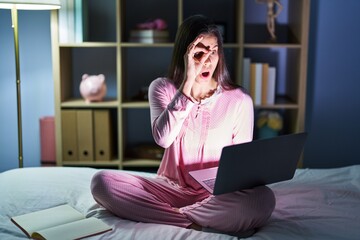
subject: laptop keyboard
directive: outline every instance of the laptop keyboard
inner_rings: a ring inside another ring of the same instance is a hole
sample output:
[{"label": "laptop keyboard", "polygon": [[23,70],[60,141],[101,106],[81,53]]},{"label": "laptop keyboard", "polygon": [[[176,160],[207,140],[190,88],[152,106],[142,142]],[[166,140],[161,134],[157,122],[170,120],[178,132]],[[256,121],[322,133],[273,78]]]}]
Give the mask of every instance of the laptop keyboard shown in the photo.
[{"label": "laptop keyboard", "polygon": [[204,183],[212,189],[214,189],[215,182],[215,178],[211,178],[213,179],[209,179],[203,180]]}]

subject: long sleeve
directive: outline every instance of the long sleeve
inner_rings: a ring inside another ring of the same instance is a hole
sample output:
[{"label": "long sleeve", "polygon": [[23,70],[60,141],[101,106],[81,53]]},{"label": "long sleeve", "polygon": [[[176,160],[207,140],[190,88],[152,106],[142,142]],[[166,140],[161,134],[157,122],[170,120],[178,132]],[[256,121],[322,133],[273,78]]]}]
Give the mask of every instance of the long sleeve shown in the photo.
[{"label": "long sleeve", "polygon": [[173,143],[180,132],[186,118],[190,113],[194,103],[176,89],[174,85],[166,78],[157,78],[149,85],[149,94],[150,108],[152,132],[155,142],[162,147],[167,148]]},{"label": "long sleeve", "polygon": [[243,94],[243,100],[241,101],[237,116],[236,115],[236,120],[234,124],[233,137],[233,144],[238,144],[252,141],[253,137],[254,114],[253,102],[250,96],[246,94]]}]

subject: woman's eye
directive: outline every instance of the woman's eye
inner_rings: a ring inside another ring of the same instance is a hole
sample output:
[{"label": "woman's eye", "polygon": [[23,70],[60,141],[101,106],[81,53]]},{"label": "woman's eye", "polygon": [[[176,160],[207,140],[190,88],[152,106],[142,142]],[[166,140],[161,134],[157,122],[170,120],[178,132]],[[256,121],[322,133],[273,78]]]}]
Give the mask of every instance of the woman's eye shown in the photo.
[{"label": "woman's eye", "polygon": [[200,60],[202,57],[204,53],[205,52],[199,51],[201,52],[198,52],[194,54],[194,58],[197,58],[195,59]]}]

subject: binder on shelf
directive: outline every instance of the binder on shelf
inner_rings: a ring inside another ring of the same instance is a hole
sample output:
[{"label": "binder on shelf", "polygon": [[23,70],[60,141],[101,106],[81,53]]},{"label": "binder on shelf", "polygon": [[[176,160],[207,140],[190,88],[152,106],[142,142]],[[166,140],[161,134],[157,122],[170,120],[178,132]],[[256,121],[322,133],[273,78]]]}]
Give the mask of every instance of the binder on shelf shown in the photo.
[{"label": "binder on shelf", "polygon": [[79,160],[82,161],[94,161],[93,138],[93,111],[91,110],[78,110],[76,111],[77,119],[77,134],[78,146]]},{"label": "binder on shelf", "polygon": [[62,145],[62,151],[63,161],[77,161],[78,159],[78,155],[77,134],[77,115],[76,110],[62,110],[61,113]]},{"label": "binder on shelf", "polygon": [[113,156],[112,147],[112,128],[111,121],[110,110],[100,109],[96,110],[94,110],[94,127],[95,135],[94,133],[95,139],[94,137],[95,155],[95,161],[107,161],[111,160]]}]

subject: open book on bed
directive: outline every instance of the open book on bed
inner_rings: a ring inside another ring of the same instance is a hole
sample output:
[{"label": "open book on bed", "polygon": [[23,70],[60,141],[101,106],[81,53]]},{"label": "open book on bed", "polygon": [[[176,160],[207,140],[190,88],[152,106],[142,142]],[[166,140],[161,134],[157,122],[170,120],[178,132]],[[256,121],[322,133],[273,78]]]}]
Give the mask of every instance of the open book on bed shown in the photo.
[{"label": "open book on bed", "polygon": [[29,238],[38,239],[79,239],[103,233],[112,229],[101,220],[93,217],[87,218],[68,204],[58,206],[10,218],[12,219],[10,220],[17,225]]}]

